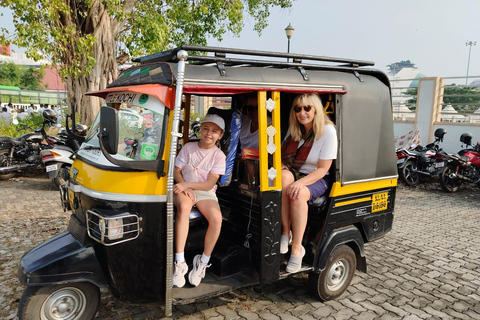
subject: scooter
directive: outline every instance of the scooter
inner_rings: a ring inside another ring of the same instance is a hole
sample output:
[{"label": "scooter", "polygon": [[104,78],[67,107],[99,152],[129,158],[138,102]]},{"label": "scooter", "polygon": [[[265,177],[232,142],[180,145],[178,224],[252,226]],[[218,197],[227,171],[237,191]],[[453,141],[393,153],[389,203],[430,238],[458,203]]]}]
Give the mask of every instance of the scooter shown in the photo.
[{"label": "scooter", "polygon": [[460,140],[466,147],[456,154],[449,154],[446,159],[447,163],[440,175],[440,183],[444,191],[451,193],[456,192],[459,188],[461,183],[473,183],[480,187],[480,141],[474,146],[472,142],[473,135],[469,133],[465,133],[460,136]]},{"label": "scooter", "polygon": [[446,153],[439,147],[439,143],[443,142],[443,138],[446,132],[443,128],[438,128],[435,132],[435,141],[424,147],[422,146],[416,146],[414,150],[401,149],[397,150],[397,167],[401,178],[407,185],[412,186],[419,183],[421,175],[433,177],[439,175],[445,164],[445,159]]},{"label": "scooter", "polygon": [[88,131],[88,127],[83,124],[76,124],[72,122],[72,130],[68,130],[68,118],[73,119],[71,115],[67,115],[66,123],[67,130],[63,130],[59,131],[59,139],[54,143],[52,148],[43,150],[40,153],[42,161],[45,165],[45,170],[58,189],[65,181],[65,175],[69,172],[74,160],[75,153],[78,149],[80,145],[79,141],[83,141]]}]

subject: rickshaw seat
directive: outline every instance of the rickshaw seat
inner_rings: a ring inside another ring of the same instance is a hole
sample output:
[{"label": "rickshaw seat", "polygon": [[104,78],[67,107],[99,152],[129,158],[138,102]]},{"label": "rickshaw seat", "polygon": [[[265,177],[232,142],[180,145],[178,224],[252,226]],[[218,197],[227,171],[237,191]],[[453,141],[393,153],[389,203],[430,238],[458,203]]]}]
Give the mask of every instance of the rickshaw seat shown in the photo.
[{"label": "rickshaw seat", "polygon": [[313,202],[314,203],[309,204],[309,207],[318,208],[319,208],[325,204],[328,198],[328,192],[327,192],[321,196],[316,198]]}]

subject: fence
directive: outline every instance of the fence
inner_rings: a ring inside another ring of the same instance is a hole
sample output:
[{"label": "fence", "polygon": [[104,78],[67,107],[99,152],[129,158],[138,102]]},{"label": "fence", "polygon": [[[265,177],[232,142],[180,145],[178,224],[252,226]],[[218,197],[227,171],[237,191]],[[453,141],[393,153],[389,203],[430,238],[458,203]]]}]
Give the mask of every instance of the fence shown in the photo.
[{"label": "fence", "polygon": [[12,103],[14,109],[24,108],[32,104],[38,109],[42,104],[53,105],[66,105],[66,92],[56,92],[38,91],[26,90],[4,89],[0,89],[0,99],[2,107],[8,104],[8,103]]},{"label": "fence", "polygon": [[[433,141],[433,134],[436,129],[442,127],[448,131],[442,146],[448,152],[457,152],[461,146],[459,138],[462,133],[469,132],[473,134],[475,142],[480,139],[480,81],[475,81],[470,85],[458,85],[455,80],[460,80],[464,81],[465,77],[427,77],[418,79],[392,79],[392,99],[395,136],[401,136],[416,129],[420,130],[420,140],[423,145]],[[414,80],[418,80],[418,86],[411,86]],[[471,78],[480,78],[480,76],[472,76]]]}]

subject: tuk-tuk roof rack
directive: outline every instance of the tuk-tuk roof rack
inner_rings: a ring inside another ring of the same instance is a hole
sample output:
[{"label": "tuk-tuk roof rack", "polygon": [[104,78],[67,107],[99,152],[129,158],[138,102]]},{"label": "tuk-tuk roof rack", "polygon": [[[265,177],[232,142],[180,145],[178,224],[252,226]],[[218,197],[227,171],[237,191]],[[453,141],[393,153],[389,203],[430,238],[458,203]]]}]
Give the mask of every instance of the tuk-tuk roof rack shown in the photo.
[{"label": "tuk-tuk roof rack", "polygon": [[[375,62],[367,61],[311,55],[288,53],[228,48],[204,46],[192,45],[182,45],[179,47],[154,54],[132,59],[133,62],[143,63],[166,62],[178,62],[177,53],[181,50],[192,51],[196,53],[214,53],[214,56],[201,55],[195,54],[189,55],[187,60],[194,61],[194,64],[222,64],[230,66],[248,66],[271,67],[283,68],[288,67],[298,67],[306,69],[354,69],[364,66],[373,66]],[[292,62],[253,59],[250,57],[264,57],[292,59]],[[316,62],[339,63],[334,65],[328,65],[316,63],[312,63],[306,64],[301,62],[307,60]],[[231,55],[244,56],[242,57],[232,57],[227,58],[227,54]]]}]

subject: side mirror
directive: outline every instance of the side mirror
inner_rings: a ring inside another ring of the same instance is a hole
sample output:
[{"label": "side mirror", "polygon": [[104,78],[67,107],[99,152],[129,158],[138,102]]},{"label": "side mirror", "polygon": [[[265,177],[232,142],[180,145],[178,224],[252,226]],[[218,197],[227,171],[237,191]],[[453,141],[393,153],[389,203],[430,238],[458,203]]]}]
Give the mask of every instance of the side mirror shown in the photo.
[{"label": "side mirror", "polygon": [[19,123],[19,122],[16,118],[12,120],[12,122],[14,125],[18,125]]},{"label": "side mirror", "polygon": [[101,107],[100,114],[100,131],[99,136],[100,142],[104,147],[106,151],[110,154],[116,154],[118,150],[118,135],[119,127],[118,116],[118,112],[116,109],[108,107]]}]

